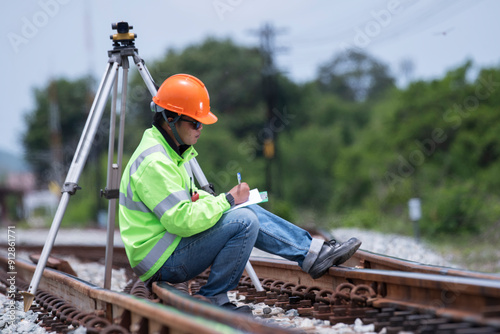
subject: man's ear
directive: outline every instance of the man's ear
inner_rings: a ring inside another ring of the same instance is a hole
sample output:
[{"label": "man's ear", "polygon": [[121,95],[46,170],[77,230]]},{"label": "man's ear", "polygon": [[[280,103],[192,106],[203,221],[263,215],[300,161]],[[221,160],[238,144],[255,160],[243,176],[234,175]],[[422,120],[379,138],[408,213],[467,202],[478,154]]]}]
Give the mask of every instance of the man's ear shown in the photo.
[{"label": "man's ear", "polygon": [[168,118],[168,122],[166,122],[165,123],[169,130],[172,130],[170,126],[170,123],[169,122],[171,122],[175,119],[172,117],[168,117],[167,120]]}]

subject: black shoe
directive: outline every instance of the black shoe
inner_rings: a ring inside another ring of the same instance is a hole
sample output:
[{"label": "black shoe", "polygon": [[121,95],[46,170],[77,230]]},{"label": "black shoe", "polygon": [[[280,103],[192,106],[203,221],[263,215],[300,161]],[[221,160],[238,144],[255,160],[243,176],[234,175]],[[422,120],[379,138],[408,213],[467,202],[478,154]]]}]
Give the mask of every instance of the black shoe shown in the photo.
[{"label": "black shoe", "polygon": [[230,302],[224,303],[226,304],[221,305],[221,307],[227,310],[228,310],[240,313],[242,314],[251,315],[253,314],[251,309],[250,307],[246,305],[240,306],[239,307],[234,304]]},{"label": "black shoe", "polygon": [[361,243],[357,238],[350,238],[347,242],[343,243],[336,242],[334,239],[324,243],[319,253],[318,257],[308,272],[313,279],[317,279],[325,274],[331,266],[339,265],[343,263],[349,259],[357,250],[360,247]]}]

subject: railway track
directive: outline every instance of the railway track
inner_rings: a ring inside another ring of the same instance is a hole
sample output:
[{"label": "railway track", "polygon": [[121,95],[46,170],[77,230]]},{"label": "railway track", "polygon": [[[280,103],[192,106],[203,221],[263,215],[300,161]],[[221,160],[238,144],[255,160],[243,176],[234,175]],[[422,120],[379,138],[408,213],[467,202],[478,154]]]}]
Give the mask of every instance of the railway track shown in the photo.
[{"label": "railway track", "polygon": [[[298,316],[327,320],[332,324],[340,322],[352,323],[358,318],[366,324],[372,324],[376,333],[385,328],[386,333],[412,332],[417,333],[500,333],[500,280],[498,275],[472,272],[420,264],[362,251],[358,251],[344,266],[330,268],[329,273],[316,281],[302,271],[295,263],[278,259],[252,257],[251,262],[265,289],[261,292],[256,291],[248,277],[243,277],[238,288],[237,295],[254,304],[263,303],[271,307],[279,307],[286,311],[293,310]],[[50,329],[63,333],[68,324],[86,327],[90,333],[284,333],[300,331],[270,324],[264,321],[227,312],[190,296],[205,283],[208,273],[201,275],[196,280],[174,286],[161,282],[154,284],[152,293],[145,289],[141,281],[133,280],[123,293],[106,290],[62,272],[69,269],[63,262],[53,261],[50,265],[60,270],[46,269],[36,299],[38,311],[50,311],[60,319],[49,324]],[[71,254],[89,261],[98,261],[104,255],[104,247],[54,247],[52,254]],[[35,268],[33,263],[16,260],[18,290],[26,289]],[[114,266],[129,267],[123,249],[115,247]],[[6,259],[2,256],[1,280],[6,284]],[[36,253],[41,249],[29,248],[24,250]]]}]

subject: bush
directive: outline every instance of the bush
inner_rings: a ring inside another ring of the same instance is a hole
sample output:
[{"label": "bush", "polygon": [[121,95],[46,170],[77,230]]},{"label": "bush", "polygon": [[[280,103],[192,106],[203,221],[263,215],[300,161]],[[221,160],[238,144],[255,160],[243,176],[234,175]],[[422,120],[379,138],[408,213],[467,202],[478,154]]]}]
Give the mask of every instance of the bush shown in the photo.
[{"label": "bush", "polygon": [[475,234],[480,231],[480,222],[488,221],[488,209],[486,205],[486,196],[480,192],[472,182],[465,183],[459,183],[434,189],[427,199],[423,201],[423,219],[421,223],[422,232],[429,236],[433,236],[449,234],[460,235]]}]

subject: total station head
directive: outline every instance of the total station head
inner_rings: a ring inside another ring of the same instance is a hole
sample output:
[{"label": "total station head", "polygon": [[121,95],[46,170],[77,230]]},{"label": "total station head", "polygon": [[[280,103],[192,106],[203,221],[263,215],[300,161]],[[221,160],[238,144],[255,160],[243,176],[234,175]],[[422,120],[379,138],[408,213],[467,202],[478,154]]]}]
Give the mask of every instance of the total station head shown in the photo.
[{"label": "total station head", "polygon": [[134,46],[134,41],[137,35],[129,31],[134,27],[126,22],[122,21],[117,23],[112,23],[112,29],[117,30],[117,34],[110,35],[110,39],[114,40],[114,47],[127,46]]}]

